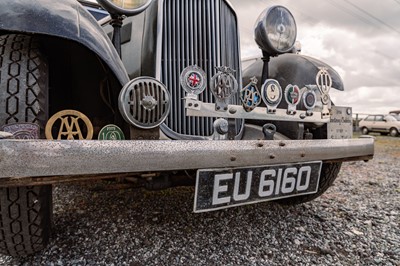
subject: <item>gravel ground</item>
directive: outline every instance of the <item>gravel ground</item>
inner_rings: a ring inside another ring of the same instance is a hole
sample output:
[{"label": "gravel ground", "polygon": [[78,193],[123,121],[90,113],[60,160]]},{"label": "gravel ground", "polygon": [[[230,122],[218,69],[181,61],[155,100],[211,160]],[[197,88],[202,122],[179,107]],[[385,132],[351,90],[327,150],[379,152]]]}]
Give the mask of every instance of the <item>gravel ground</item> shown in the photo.
[{"label": "gravel ground", "polygon": [[376,154],[375,159],[367,163],[362,162],[346,163],[334,185],[320,198],[312,202],[292,207],[282,206],[272,203],[264,203],[201,214],[192,214],[194,190],[190,188],[178,188],[157,192],[150,192],[138,189],[108,190],[106,181],[90,185],[59,185],[54,188],[54,233],[48,249],[34,256],[20,260],[0,255],[0,264],[9,265],[171,265],[179,264],[190,265],[379,265],[400,265],[400,138],[394,138],[377,136]]}]

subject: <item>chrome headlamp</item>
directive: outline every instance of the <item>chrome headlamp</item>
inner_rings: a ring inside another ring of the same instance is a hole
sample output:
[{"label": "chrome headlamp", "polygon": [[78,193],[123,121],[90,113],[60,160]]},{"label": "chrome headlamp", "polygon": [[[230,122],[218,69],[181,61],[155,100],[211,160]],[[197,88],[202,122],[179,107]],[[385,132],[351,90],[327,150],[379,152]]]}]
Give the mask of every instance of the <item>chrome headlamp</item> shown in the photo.
[{"label": "chrome headlamp", "polygon": [[296,24],[293,16],[289,10],[282,6],[274,6],[270,8],[265,10],[264,10],[257,20],[255,27],[255,40],[259,47],[265,52],[272,56],[285,53],[291,51],[296,42],[297,30]]},{"label": "chrome headlamp", "polygon": [[121,15],[132,16],[138,14],[143,11],[149,6],[152,1],[153,0],[97,0],[106,10],[112,14]]}]

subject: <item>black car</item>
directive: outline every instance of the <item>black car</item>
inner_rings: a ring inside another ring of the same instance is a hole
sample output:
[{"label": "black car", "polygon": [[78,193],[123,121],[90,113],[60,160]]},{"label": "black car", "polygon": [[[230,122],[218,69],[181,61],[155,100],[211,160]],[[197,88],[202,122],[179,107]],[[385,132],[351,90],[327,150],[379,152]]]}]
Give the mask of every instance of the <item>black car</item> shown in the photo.
[{"label": "black car", "polygon": [[187,185],[196,186],[194,212],[205,212],[257,202],[274,200],[282,204],[298,204],[312,200],[324,193],[338,175],[342,161],[371,159],[373,155],[373,139],[352,139],[352,108],[334,106],[329,95],[330,89],[343,90],[343,84],[337,72],[323,62],[293,52],[297,33],[296,23],[289,10],[281,6],[270,7],[261,13],[254,30],[255,39],[264,56],[242,72],[237,18],[234,10],[227,0],[124,0],[98,0],[99,4],[93,2],[69,0],[0,1],[0,252],[15,256],[25,256],[43,249],[49,241],[52,212],[52,183],[113,178],[134,182],[148,189],[163,189],[173,186]]}]

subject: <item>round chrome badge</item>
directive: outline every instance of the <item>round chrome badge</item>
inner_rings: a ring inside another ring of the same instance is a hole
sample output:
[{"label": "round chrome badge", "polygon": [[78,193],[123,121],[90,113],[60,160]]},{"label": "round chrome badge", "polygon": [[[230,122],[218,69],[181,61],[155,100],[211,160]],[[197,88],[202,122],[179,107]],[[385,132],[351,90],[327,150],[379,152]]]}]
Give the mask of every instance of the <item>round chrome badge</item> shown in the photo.
[{"label": "round chrome badge", "polygon": [[282,89],[278,81],[273,79],[267,79],[262,86],[262,96],[264,101],[266,105],[270,105],[274,106],[278,105],[281,101],[282,97]]},{"label": "round chrome badge", "polygon": [[298,106],[297,105],[300,100],[300,90],[298,86],[289,84],[286,88],[284,93],[286,102],[290,105]]},{"label": "round chrome badge", "polygon": [[183,89],[189,94],[199,95],[200,94],[205,90],[206,86],[206,74],[202,69],[195,65],[191,66],[189,66],[184,69],[181,74],[180,78],[180,82]]},{"label": "round chrome badge", "polygon": [[304,106],[307,108],[305,109],[311,110],[315,108],[316,102],[316,95],[314,91],[306,89],[308,90],[304,91],[302,98]]},{"label": "round chrome badge", "polygon": [[267,112],[270,113],[275,113],[276,111],[277,106],[278,106],[282,99],[282,89],[278,81],[273,79],[267,79],[262,86],[261,92],[262,98],[264,102],[267,107]]},{"label": "round chrome badge", "polygon": [[287,102],[288,106],[287,114],[292,115],[296,114],[296,108],[300,101],[301,97],[301,95],[299,87],[297,85],[293,85],[289,84],[286,88],[284,93],[285,101]]}]

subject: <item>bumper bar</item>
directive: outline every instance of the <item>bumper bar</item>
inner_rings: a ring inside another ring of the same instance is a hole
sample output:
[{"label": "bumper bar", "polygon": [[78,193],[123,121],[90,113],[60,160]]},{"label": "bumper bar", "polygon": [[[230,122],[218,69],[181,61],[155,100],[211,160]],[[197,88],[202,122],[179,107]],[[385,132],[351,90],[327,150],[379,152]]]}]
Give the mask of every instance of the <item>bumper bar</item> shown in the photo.
[{"label": "bumper bar", "polygon": [[0,140],[0,187],[2,180],[21,179],[28,177],[64,176],[146,172],[197,169],[254,166],[315,161],[340,161],[367,160],[373,158],[374,148],[374,139],[350,139],[348,140],[303,140],[267,141],[263,140],[239,141],[160,141],[57,141],[35,140]]}]

